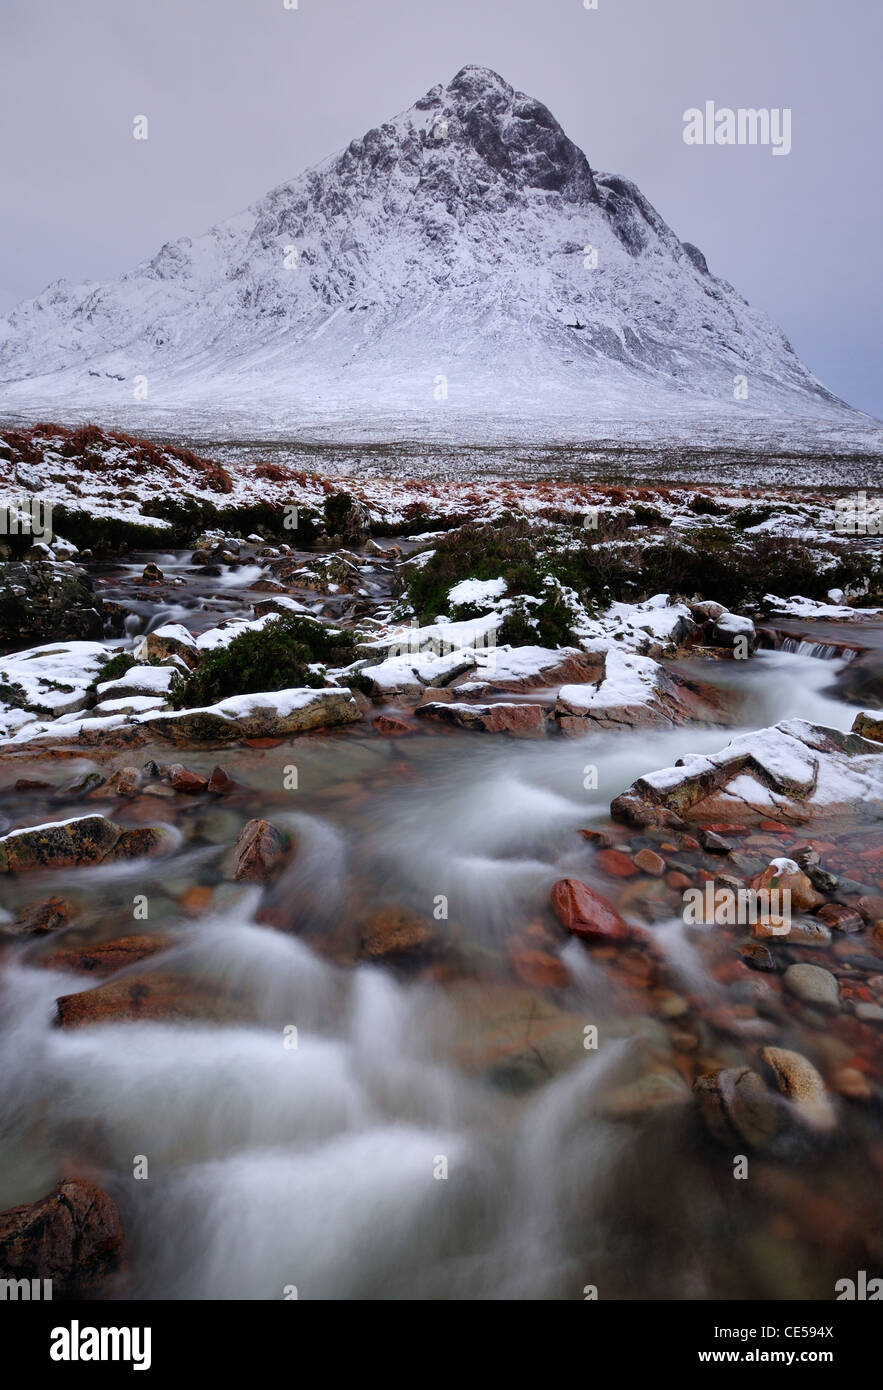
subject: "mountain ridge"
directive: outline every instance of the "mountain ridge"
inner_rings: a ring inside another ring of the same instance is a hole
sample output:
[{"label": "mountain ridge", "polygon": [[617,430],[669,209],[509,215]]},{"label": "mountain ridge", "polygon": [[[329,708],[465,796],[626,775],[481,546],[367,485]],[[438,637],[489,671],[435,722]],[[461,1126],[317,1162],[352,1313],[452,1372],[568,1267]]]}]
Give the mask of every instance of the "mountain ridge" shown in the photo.
[{"label": "mountain ridge", "polygon": [[[806,369],[778,327],[711,271],[701,250],[680,240],[632,181],[596,170],[543,104],[516,90],[490,69],[470,65],[405,110],[196,238],[174,240],[116,280],[78,285],[58,281],[0,321],[0,387],[7,410],[46,404],[148,414],[151,410],[253,415],[275,420],[357,421],[369,415],[413,428],[440,409],[475,425],[489,415],[608,428],[632,420],[702,420],[738,430],[770,418],[858,428],[878,423],[842,402]],[[736,396],[737,379],[745,378],[746,399]]]}]

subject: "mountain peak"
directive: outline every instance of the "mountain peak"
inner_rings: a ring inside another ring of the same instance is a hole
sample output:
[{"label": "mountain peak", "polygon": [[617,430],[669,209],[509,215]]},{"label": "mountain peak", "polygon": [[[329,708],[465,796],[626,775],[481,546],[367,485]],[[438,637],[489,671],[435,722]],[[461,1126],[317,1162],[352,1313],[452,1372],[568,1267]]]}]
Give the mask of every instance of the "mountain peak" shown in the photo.
[{"label": "mountain peak", "polygon": [[478,65],[465,65],[455,76],[448,85],[447,92],[454,95],[461,94],[472,100],[486,94],[499,93],[508,98],[513,96],[514,90],[501,76],[492,69]]},{"label": "mountain peak", "polygon": [[489,176],[527,187],[558,193],[573,202],[597,202],[598,196],[591,169],[584,153],[569,139],[546,105],[513,88],[496,71],[476,64],[462,67],[446,87],[437,84],[416,104],[415,110],[431,112],[427,126],[428,142],[450,142],[476,155],[486,168],[475,177]]},{"label": "mountain peak", "polygon": [[[635,186],[619,176],[597,173],[544,104],[512,87],[492,69],[470,64],[407,109],[202,236],[175,241],[119,279],[100,285],[54,285],[0,321],[0,378],[6,403],[73,401],[131,408],[132,380],[149,379],[151,409],[184,405],[214,416],[217,401],[293,418],[409,418],[448,400],[447,409],[482,418],[489,408],[529,419],[558,416],[601,428],[600,422],[702,413],[714,421],[778,413],[844,418],[844,408],[810,374],[772,323],[710,272],[701,251],[682,243]],[[734,382],[750,382],[750,397],[734,396]]]}]

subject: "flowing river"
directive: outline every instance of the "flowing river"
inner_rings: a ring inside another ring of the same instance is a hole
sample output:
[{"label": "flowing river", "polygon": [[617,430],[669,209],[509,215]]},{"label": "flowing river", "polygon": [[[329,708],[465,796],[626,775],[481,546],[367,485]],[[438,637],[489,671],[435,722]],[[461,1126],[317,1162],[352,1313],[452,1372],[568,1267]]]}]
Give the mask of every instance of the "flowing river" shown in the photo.
[{"label": "flowing river", "polygon": [[[220,761],[242,790],[216,801],[155,798],[154,819],[176,825],[181,842],[170,857],[32,876],[7,890],[5,912],[53,893],[77,905],[74,924],[60,937],[7,946],[0,958],[0,1209],[40,1197],[65,1173],[90,1174],[119,1202],[131,1249],[131,1296],[185,1299],[423,1299],[583,1299],[593,1287],[601,1298],[831,1298],[833,1283],[882,1253],[880,1141],[873,1111],[842,1101],[838,1130],[823,1152],[798,1144],[785,1156],[751,1158],[751,1180],[734,1181],[732,1154],[711,1148],[690,1101],[690,1042],[727,1066],[752,1064],[758,1038],[835,1062],[848,1059],[848,1044],[786,1014],[766,976],[732,980],[719,967],[715,928],[690,929],[658,880],[606,884],[584,829],[609,827],[608,802],[639,774],[723,745],[735,731],[693,727],[531,742],[433,728],[395,739],[361,726],[269,746],[175,753],[204,776]],[[135,932],[163,935],[163,969],[236,998],[237,1017],[56,1027],[55,999],[96,983],[40,960],[59,944],[85,947]],[[841,664],[798,652],[766,651],[702,674],[736,686],[745,730],[797,716],[846,730],[857,711],[832,689]],[[551,885],[562,876],[586,877],[653,933],[673,983],[664,993],[624,978],[607,956],[551,932],[547,908]],[[357,961],[355,923],[382,911],[423,913],[434,921],[438,948],[406,969]],[[17,824],[65,819],[97,809],[84,794],[9,793],[15,779],[69,779],[98,765],[85,758],[0,764],[0,790]],[[261,815],[291,834],[297,853],[268,889],[225,882],[222,861],[245,819]],[[244,606],[232,579],[197,582],[190,571],[180,604],[132,605],[132,634],[173,616],[206,627]],[[545,989],[512,975],[513,943],[558,957],[563,974]],[[727,1018],[750,1007],[753,1026],[728,1029]],[[132,921],[137,896],[149,900],[148,919]],[[146,747],[137,758],[169,758],[168,748]]]}]

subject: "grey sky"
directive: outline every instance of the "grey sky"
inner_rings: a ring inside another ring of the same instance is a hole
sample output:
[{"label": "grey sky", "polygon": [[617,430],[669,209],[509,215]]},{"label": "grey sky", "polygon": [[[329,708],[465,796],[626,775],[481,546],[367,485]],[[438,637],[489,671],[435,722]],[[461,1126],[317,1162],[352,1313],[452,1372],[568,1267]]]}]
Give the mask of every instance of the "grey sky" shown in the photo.
[{"label": "grey sky", "polygon": [[[867,0],[740,0],[599,0],[594,12],[577,0],[306,0],[290,11],[277,0],[0,0],[2,175],[0,179],[0,313],[57,279],[110,279],[177,236],[198,234],[405,107],[468,62],[487,65],[549,107],[595,167],[634,179],[679,236],[700,246],[713,269],[780,324],[816,375],[851,403],[883,417],[883,348],[881,342],[883,199],[879,152],[883,10]],[[723,107],[791,107],[793,151],[784,159],[761,147],[688,147],[682,141],[683,111],[710,100]],[[150,140],[132,140],[132,119],[140,113],[150,117]]]}]

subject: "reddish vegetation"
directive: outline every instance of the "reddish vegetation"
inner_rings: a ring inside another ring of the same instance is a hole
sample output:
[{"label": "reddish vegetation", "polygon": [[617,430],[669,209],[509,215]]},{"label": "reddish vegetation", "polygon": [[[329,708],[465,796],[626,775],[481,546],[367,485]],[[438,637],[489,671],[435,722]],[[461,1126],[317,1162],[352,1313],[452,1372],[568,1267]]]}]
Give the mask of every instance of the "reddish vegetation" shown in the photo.
[{"label": "reddish vegetation", "polygon": [[219,463],[200,457],[189,449],[130,436],[122,432],[105,430],[94,424],[88,424],[72,429],[58,424],[40,423],[29,429],[5,431],[4,437],[12,452],[14,462],[37,464],[42,461],[45,442],[51,441],[64,458],[77,458],[84,469],[101,473],[107,465],[103,455],[113,447],[125,450],[134,466],[151,466],[174,477],[177,472],[174,464],[179,463],[199,476],[210,490],[226,494],[233,491],[233,482],[228,472]]}]

